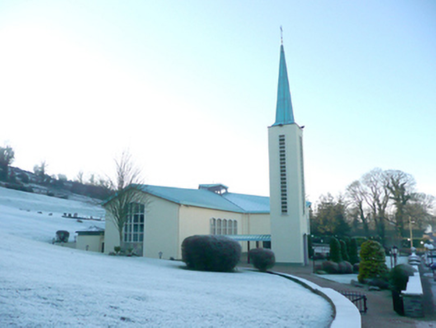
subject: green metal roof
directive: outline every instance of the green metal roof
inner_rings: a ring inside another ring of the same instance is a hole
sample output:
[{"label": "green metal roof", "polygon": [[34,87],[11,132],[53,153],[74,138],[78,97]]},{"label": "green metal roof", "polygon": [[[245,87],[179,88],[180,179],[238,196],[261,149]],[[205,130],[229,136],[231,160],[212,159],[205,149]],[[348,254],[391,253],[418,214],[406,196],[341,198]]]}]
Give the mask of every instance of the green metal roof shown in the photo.
[{"label": "green metal roof", "polygon": [[103,231],[76,231],[77,234],[82,236],[85,235],[104,235],[105,233],[104,229]]},{"label": "green metal roof", "polygon": [[146,185],[138,185],[138,189],[142,191],[178,204],[189,206],[193,206],[220,210],[241,213],[269,213],[269,197],[265,197],[230,193],[226,192],[221,195],[205,189],[192,189],[169,187]]},{"label": "green metal roof", "polygon": [[79,234],[77,235],[101,235],[105,233],[105,230],[106,229],[95,226],[90,226],[90,227],[84,230],[77,231],[75,232]]},{"label": "green metal roof", "polygon": [[[197,189],[193,189],[170,187],[147,185],[132,185],[128,188],[136,188],[141,191],[152,195],[178,204],[226,211],[239,213],[256,214],[270,214],[270,204],[269,197],[225,192],[221,194],[204,188]],[[115,195],[108,199],[103,205],[107,204],[113,198],[117,196]],[[306,206],[310,206],[310,202],[306,202]],[[200,185],[203,187],[207,185]]]},{"label": "green metal roof", "polygon": [[279,73],[278,88],[277,97],[276,116],[276,120],[273,126],[280,125],[290,124],[295,123],[293,113],[288,77],[284,50],[283,43],[280,49],[280,60]]}]

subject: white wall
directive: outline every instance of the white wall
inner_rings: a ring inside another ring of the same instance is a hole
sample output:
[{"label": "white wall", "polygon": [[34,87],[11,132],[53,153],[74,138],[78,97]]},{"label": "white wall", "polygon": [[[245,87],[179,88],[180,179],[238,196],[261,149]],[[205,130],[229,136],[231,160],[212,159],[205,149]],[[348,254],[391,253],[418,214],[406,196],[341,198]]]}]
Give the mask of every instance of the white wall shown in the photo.
[{"label": "white wall", "polygon": [[[270,185],[271,227],[272,249],[275,254],[277,263],[296,263],[305,264],[304,239],[304,234],[308,233],[305,211],[304,182],[302,156],[302,151],[300,145],[300,137],[302,137],[302,129],[296,124],[291,124],[287,125],[269,127],[269,152],[270,174]],[[288,212],[282,214],[281,205],[281,180],[279,148],[279,135],[285,135],[287,196]]]},{"label": "white wall", "polygon": [[[82,250],[86,250],[96,252],[101,252],[102,250],[102,244],[104,241],[104,235],[102,234],[100,235],[78,235],[76,241],[76,248]],[[88,246],[88,249],[85,248]]]}]

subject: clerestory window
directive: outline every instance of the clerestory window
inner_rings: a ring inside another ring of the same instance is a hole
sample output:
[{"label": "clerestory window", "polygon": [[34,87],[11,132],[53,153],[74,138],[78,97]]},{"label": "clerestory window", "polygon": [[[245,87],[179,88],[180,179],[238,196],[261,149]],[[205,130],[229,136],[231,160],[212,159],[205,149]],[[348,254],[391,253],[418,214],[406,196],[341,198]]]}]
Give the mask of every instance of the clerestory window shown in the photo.
[{"label": "clerestory window", "polygon": [[210,221],[210,234],[213,235],[235,235],[238,233],[237,224],[237,220],[216,218],[211,218]]}]

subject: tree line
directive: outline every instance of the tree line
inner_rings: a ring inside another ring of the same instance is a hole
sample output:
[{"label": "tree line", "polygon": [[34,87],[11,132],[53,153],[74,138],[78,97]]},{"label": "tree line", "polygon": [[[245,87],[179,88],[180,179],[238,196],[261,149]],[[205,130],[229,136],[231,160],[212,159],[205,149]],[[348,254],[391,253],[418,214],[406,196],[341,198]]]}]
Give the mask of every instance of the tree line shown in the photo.
[{"label": "tree line", "polygon": [[359,180],[354,181],[348,185],[344,193],[335,197],[330,194],[323,195],[311,211],[311,232],[315,235],[330,235],[345,236],[361,234],[365,237],[376,236],[384,243],[386,236],[387,229],[393,228],[396,239],[408,236],[409,223],[415,228],[424,230],[429,225],[434,225],[436,221],[434,213],[435,200],[434,196],[416,191],[416,183],[412,175],[399,170],[383,170],[378,167],[364,174]]},{"label": "tree line", "polygon": [[52,175],[48,175],[48,162],[42,161],[38,164],[34,165],[33,169],[33,173],[24,171],[20,169],[11,167],[15,159],[15,152],[11,146],[0,147],[0,181],[6,187],[23,191],[32,192],[33,188],[28,186],[30,183],[43,186],[49,188],[48,194],[53,195],[55,191],[63,192],[62,190],[99,199],[105,199],[112,195],[115,189],[114,184],[111,179],[91,174],[88,180],[85,180],[83,171],[79,172],[74,180],[68,180],[66,175],[62,174]]}]

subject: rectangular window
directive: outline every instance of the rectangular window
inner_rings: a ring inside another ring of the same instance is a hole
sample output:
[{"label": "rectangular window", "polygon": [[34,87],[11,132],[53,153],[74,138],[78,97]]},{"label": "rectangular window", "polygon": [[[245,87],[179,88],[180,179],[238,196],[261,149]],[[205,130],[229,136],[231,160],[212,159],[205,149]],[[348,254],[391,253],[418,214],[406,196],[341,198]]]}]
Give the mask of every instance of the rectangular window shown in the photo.
[{"label": "rectangular window", "polygon": [[142,204],[136,203],[132,203],[128,205],[128,211],[125,224],[124,225],[124,242],[129,243],[134,243],[143,242],[144,238],[144,232],[145,210],[145,206]]}]

